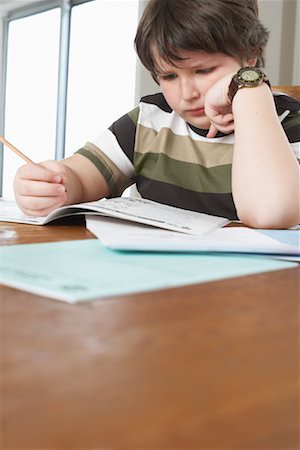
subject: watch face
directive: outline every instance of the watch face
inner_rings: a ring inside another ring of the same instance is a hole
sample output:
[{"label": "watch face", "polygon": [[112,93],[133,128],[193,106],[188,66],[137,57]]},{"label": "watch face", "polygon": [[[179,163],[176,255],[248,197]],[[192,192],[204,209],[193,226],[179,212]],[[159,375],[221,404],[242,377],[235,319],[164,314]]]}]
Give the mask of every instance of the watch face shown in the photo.
[{"label": "watch face", "polygon": [[249,82],[253,82],[257,81],[260,77],[258,73],[255,70],[247,69],[241,73],[241,79],[244,81]]}]

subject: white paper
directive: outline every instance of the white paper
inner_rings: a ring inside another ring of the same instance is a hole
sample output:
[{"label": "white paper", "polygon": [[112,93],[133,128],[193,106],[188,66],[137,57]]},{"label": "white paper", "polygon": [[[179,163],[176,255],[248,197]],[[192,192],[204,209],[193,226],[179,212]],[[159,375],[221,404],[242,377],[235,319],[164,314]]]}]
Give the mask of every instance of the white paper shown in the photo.
[{"label": "white paper", "polygon": [[[300,232],[295,230],[294,238],[298,236],[298,240],[289,244],[282,242],[278,239],[273,239],[262,232],[244,227],[227,227],[216,230],[202,236],[191,235],[153,228],[148,226],[129,223],[125,224],[119,221],[110,218],[100,219],[95,216],[86,216],[86,226],[104,245],[112,249],[120,250],[141,251],[172,251],[176,252],[180,251],[197,252],[201,251],[212,252],[238,252],[247,253],[291,255],[296,256],[300,254],[299,242]],[[276,230],[276,236],[283,232],[286,230]]]},{"label": "white paper", "polygon": [[61,217],[82,214],[96,214],[102,216],[106,216],[113,217],[134,222],[146,224],[165,229],[176,231],[183,233],[198,235],[206,233],[230,223],[228,219],[181,209],[140,198],[119,197],[111,199],[89,202],[62,207],[52,212],[46,217],[37,217],[25,216],[18,208],[15,202],[1,201],[1,213],[0,220],[14,222],[18,222],[42,225]]}]

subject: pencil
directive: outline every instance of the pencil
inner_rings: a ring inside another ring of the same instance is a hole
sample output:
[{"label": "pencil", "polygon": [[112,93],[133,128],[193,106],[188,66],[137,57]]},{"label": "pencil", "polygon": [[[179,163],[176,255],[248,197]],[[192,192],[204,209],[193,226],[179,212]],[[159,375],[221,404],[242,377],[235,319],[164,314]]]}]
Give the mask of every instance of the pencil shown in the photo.
[{"label": "pencil", "polygon": [[34,164],[34,162],[32,160],[19,150],[6,140],[4,137],[0,136],[0,142],[4,145],[10,149],[25,161],[28,163]]}]

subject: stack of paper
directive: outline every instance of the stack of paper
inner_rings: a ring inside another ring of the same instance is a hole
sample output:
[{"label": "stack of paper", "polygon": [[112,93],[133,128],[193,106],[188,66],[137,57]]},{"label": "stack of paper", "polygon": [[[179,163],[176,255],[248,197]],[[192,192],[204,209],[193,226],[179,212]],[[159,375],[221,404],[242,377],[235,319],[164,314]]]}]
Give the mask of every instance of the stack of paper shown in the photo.
[{"label": "stack of paper", "polygon": [[300,261],[300,230],[256,230],[243,227],[233,227],[221,228],[199,236],[169,231],[143,225],[126,222],[108,218],[101,218],[100,220],[95,216],[86,216],[86,226],[103,244],[111,249],[133,251],[153,251],[157,252],[161,251],[176,252],[214,252],[247,253],[270,255],[280,255],[296,261]]}]

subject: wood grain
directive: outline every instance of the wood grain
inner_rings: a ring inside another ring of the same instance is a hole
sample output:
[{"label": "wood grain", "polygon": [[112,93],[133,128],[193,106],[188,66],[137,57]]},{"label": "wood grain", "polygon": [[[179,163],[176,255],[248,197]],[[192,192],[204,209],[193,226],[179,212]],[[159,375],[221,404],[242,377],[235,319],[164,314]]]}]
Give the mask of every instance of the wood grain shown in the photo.
[{"label": "wood grain", "polygon": [[[296,450],[299,446],[299,269],[285,270],[148,293],[110,298],[76,305],[71,305],[4,287],[1,294],[2,326],[2,449],[153,449],[199,449]],[[81,224],[69,224],[41,227],[4,223],[5,244],[88,238],[93,237]]]},{"label": "wood grain", "polygon": [[288,86],[272,86],[272,89],[275,91],[283,92],[299,100],[300,100],[300,86],[295,85],[295,86],[290,85]]}]

